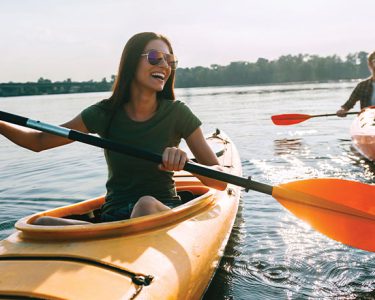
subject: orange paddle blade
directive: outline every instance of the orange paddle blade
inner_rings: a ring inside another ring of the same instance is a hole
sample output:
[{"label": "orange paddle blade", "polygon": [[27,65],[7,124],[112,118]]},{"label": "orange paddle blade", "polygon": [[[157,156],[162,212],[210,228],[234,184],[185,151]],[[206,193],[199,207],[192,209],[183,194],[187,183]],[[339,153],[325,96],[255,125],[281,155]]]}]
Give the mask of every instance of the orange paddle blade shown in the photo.
[{"label": "orange paddle blade", "polygon": [[280,115],[275,115],[271,117],[272,120],[275,125],[288,125],[297,124],[306,120],[310,119],[311,117],[310,115],[302,114],[284,114]]},{"label": "orange paddle blade", "polygon": [[279,185],[273,188],[272,196],[280,202],[285,207],[299,218],[307,222],[315,229],[329,237],[350,246],[369,251],[375,252],[375,186],[353,181],[338,179],[309,179]]}]

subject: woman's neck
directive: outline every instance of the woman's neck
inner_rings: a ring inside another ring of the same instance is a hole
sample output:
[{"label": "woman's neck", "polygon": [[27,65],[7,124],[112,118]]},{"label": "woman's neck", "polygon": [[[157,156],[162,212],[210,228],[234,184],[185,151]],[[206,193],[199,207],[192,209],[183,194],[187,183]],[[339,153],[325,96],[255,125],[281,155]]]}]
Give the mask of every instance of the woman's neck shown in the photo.
[{"label": "woman's neck", "polygon": [[158,105],[157,99],[156,97],[156,93],[149,93],[132,91],[131,100],[124,105],[124,109],[129,117],[130,118],[135,121],[146,121],[152,117],[155,113],[157,109]]}]

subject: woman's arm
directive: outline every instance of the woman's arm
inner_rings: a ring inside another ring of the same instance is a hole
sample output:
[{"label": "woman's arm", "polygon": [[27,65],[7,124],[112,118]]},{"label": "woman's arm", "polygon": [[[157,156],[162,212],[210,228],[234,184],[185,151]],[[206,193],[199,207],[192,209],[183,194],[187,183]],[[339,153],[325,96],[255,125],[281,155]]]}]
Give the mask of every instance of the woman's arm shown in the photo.
[{"label": "woman's arm", "polygon": [[360,97],[359,93],[363,85],[363,81],[358,84],[357,85],[352,92],[349,98],[341,107],[337,112],[336,114],[340,117],[345,117],[348,111],[352,108],[353,108],[357,101],[359,101]]},{"label": "woman's arm", "polygon": [[[27,149],[37,152],[67,144],[74,142],[66,138],[47,133],[25,128],[20,126],[5,122],[0,121],[0,134],[1,134],[16,144]],[[71,120],[61,125],[62,126],[71,129],[77,130],[85,133],[89,133],[82,119],[80,114]]]},{"label": "woman's arm", "polygon": [[[194,155],[199,164],[203,164],[208,166],[212,166],[212,168],[221,171],[225,169],[220,165],[217,157],[208,144],[206,140],[200,127],[199,126],[186,140],[187,144]],[[227,186],[227,183],[206,177],[194,174],[206,185],[212,187],[219,190],[225,190]]]}]

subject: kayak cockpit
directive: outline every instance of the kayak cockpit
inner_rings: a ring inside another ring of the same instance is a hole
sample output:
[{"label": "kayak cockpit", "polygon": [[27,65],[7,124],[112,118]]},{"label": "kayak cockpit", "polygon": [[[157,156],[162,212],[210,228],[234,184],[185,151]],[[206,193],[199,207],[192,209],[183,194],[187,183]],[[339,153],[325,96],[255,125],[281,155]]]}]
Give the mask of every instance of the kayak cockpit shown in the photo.
[{"label": "kayak cockpit", "polygon": [[[217,199],[223,198],[217,196],[220,192],[203,185],[195,176],[185,171],[175,172],[174,177],[177,191],[181,198],[182,204],[170,210],[150,215],[132,219],[112,222],[100,222],[100,207],[104,204],[105,200],[104,196],[57,208],[42,212],[21,219],[14,225],[19,231],[19,237],[23,239],[59,241],[60,240],[93,239],[129,235],[146,232],[169,226],[173,226],[183,221],[196,216],[212,208]],[[223,166],[232,167],[232,160],[228,150],[229,143],[223,134],[218,130],[214,133],[206,137],[207,142],[216,155]],[[34,225],[34,221],[38,218],[43,216],[66,218],[87,221],[92,224],[61,226]],[[181,145],[185,150],[191,160],[195,160],[193,156],[186,145]]]},{"label": "kayak cockpit", "polygon": [[[78,214],[71,214],[64,216],[63,217],[63,218],[76,220],[84,221],[96,224],[97,223],[102,223],[100,215],[101,215],[101,211],[100,207],[104,202],[104,196],[96,199],[98,199],[97,203],[98,207],[93,209],[89,211]],[[202,195],[200,194],[194,194],[194,191],[188,190],[181,190],[177,193],[181,200],[181,204],[187,203],[188,202]],[[201,192],[203,191],[198,191]]]},{"label": "kayak cockpit", "polygon": [[[20,237],[28,239],[68,240],[75,239],[98,238],[111,237],[121,235],[127,235],[154,230],[167,226],[171,226],[201,213],[211,207],[215,199],[214,195],[217,191],[201,185],[183,186],[177,184],[177,190],[182,197],[185,203],[170,210],[155,214],[132,219],[113,222],[100,223],[98,212],[105,200],[104,196],[70,205],[53,209],[39,213],[20,219],[15,226],[20,232]],[[92,222],[92,224],[64,226],[55,226],[35,225],[33,224],[36,219],[43,216],[78,219]]]}]

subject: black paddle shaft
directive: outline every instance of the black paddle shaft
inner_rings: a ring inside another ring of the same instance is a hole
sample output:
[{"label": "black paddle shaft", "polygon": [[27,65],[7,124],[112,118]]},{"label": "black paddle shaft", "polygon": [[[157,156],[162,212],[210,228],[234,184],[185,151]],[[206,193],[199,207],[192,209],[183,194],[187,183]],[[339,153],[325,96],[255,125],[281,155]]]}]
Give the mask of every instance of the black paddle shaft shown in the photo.
[{"label": "black paddle shaft", "polygon": [[[59,126],[52,125],[20,116],[1,111],[0,112],[0,120],[26,127],[49,133],[67,138],[71,140],[77,141],[105,149],[125,154],[131,156],[157,163],[162,163],[162,155],[154,153],[129,145],[122,144],[108,139],[101,138],[74,130]],[[272,186],[254,181],[249,178],[242,177],[215,170],[205,166],[190,161],[185,164],[183,169],[189,172],[233,184],[239,186],[244,187],[246,191],[253,190],[267,194],[272,195]]]},{"label": "black paddle shaft", "polygon": [[[335,113],[331,114],[322,114],[314,115],[310,115],[310,118],[315,117],[324,117],[333,116],[337,116],[337,114]],[[358,114],[360,112],[347,112],[346,115]]]}]

